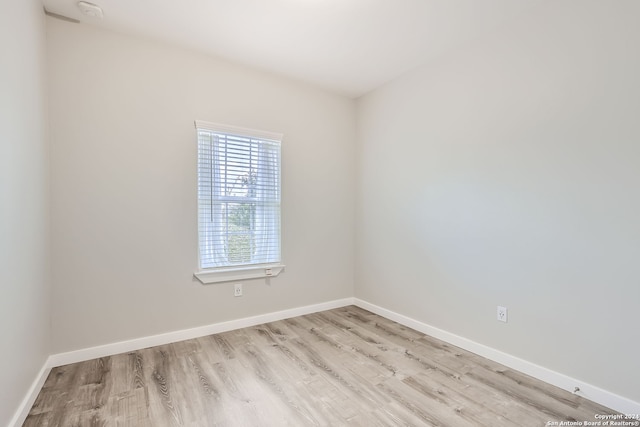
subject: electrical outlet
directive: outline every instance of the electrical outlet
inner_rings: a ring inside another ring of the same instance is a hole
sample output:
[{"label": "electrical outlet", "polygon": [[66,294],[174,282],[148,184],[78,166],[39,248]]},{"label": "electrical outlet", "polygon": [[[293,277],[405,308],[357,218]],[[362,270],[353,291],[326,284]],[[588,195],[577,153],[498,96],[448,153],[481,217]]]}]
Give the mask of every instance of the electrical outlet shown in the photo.
[{"label": "electrical outlet", "polygon": [[234,285],[234,296],[237,297],[241,297],[243,294],[242,284],[240,283]]},{"label": "electrical outlet", "polygon": [[507,309],[506,307],[498,306],[497,309],[497,319],[498,321],[507,322]]}]

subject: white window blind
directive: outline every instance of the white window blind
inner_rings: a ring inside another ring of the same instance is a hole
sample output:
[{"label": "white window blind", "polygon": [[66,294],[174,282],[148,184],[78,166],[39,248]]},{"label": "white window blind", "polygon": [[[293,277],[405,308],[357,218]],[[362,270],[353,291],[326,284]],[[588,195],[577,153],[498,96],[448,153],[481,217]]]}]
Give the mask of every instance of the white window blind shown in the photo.
[{"label": "white window blind", "polygon": [[199,256],[200,269],[209,269],[276,264],[281,262],[280,208],[281,194],[280,178],[281,164],[281,139],[283,135],[196,121],[198,141],[198,200]]}]

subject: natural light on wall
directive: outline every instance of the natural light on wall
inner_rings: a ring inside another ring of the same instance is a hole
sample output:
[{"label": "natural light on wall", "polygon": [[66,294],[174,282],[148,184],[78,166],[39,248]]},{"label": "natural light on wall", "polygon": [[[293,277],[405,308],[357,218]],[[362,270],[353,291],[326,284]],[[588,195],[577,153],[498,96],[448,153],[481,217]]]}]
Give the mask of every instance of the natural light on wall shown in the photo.
[{"label": "natural light on wall", "polygon": [[209,283],[250,278],[275,276],[282,270],[281,257],[280,210],[281,194],[280,175],[281,163],[281,134],[242,128],[200,121],[196,121],[198,148],[198,209],[199,271],[194,274],[202,283]]}]

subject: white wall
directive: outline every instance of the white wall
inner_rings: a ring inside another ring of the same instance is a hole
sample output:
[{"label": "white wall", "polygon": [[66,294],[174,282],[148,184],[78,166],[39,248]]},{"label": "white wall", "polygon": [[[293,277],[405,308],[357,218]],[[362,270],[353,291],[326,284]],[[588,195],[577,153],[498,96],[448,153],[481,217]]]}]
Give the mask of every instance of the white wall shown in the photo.
[{"label": "white wall", "polygon": [[[354,275],[355,101],[302,84],[170,46],[48,18],[48,36],[51,120],[53,309],[52,320],[54,353],[198,326],[353,296]],[[196,158],[195,119],[217,122],[284,133],[283,146],[283,260],[288,268],[268,286],[264,279],[245,282],[243,298],[233,298],[232,283],[203,286],[191,277],[197,266],[196,181]]]},{"label": "white wall", "polygon": [[[554,2],[490,36],[418,69],[358,100],[358,171],[356,296],[365,300],[640,402],[639,338],[638,305],[640,298],[640,41],[640,2],[616,0],[611,2],[589,1]],[[496,322],[496,305],[509,307],[509,324]]]},{"label": "white wall", "polygon": [[0,267],[0,385],[0,425],[7,425],[42,367],[49,352],[49,307],[50,303],[49,284],[48,159],[46,116],[44,29],[44,16],[41,3],[36,0],[0,3]]}]

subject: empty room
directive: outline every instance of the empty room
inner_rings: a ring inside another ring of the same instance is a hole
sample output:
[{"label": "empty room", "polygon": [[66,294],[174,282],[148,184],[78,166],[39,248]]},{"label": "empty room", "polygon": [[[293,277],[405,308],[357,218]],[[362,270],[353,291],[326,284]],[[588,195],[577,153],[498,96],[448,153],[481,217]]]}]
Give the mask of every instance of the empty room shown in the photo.
[{"label": "empty room", "polygon": [[562,426],[640,426],[640,2],[633,0],[91,0],[1,0],[0,25],[0,426]]}]

